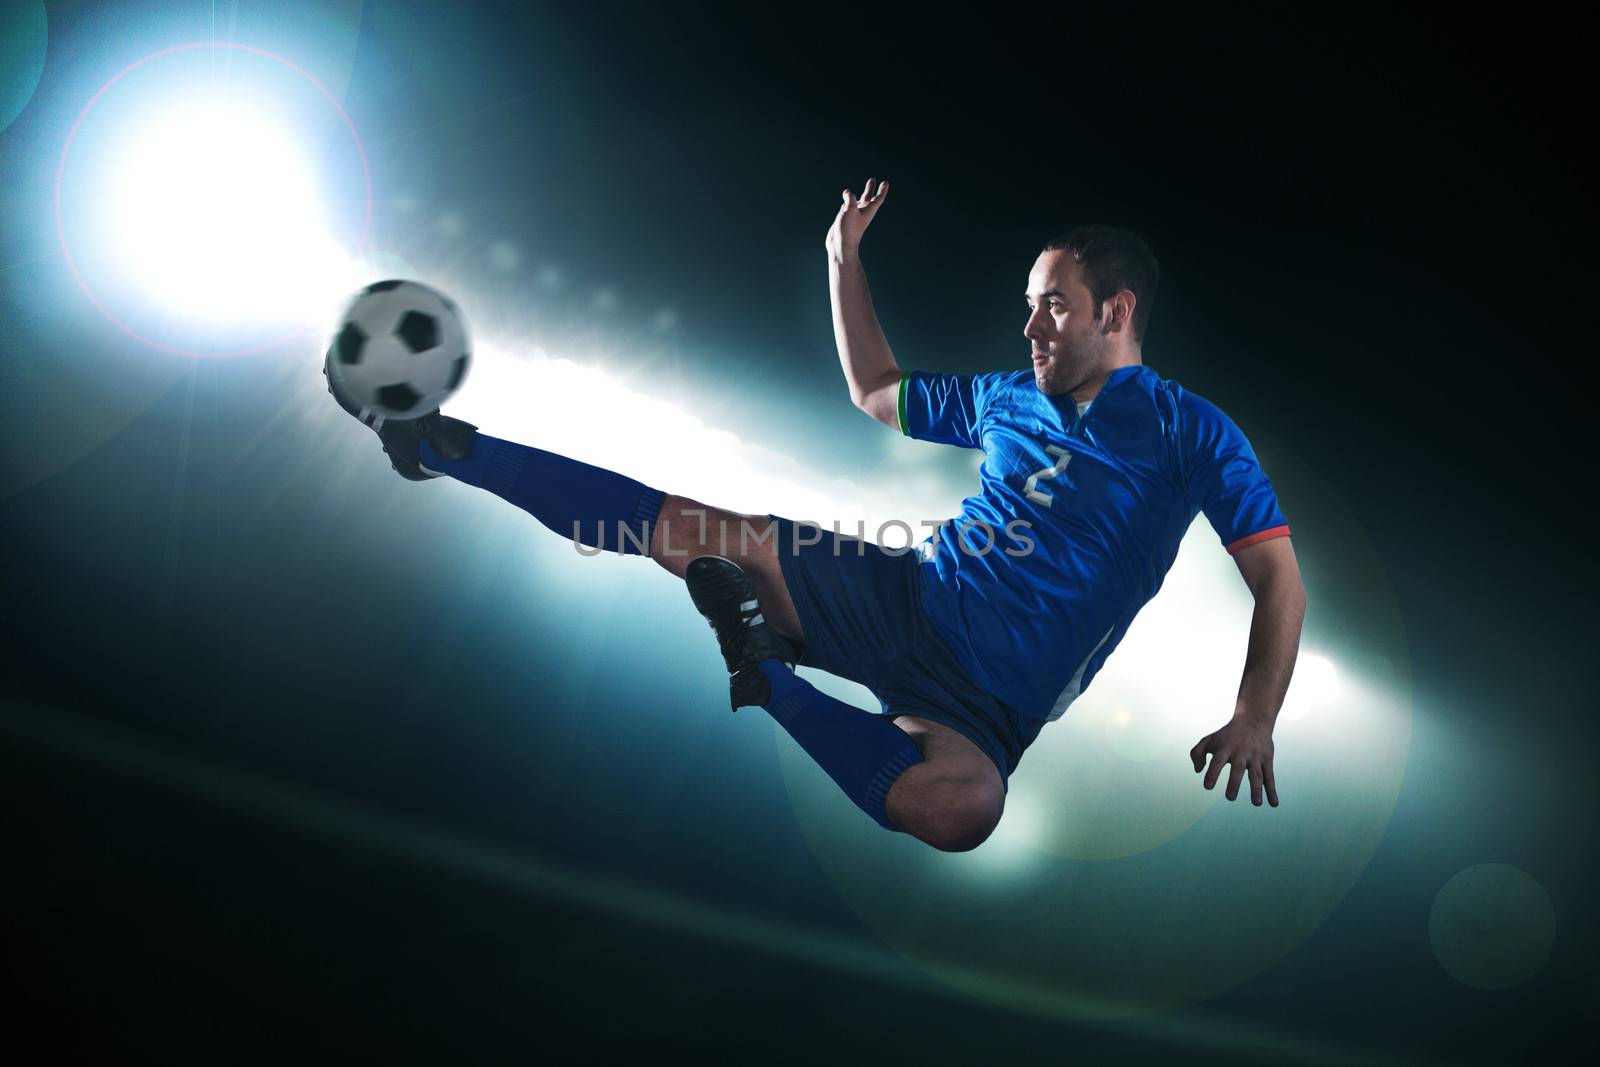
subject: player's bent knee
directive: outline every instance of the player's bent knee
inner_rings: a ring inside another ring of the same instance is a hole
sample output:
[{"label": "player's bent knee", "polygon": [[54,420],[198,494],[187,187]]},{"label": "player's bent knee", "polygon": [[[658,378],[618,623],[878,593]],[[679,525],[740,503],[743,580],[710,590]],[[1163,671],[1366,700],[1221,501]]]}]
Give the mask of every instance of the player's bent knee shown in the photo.
[{"label": "player's bent knee", "polygon": [[933,828],[927,842],[942,851],[963,852],[975,849],[989,837],[998,824],[1003,808],[1003,791],[997,791],[991,782],[981,779],[954,784],[941,809],[938,825]]},{"label": "player's bent knee", "polygon": [[946,826],[935,834],[929,843],[941,851],[950,852],[966,852],[977,848],[991,835],[998,822],[997,818],[990,816],[957,821]]}]

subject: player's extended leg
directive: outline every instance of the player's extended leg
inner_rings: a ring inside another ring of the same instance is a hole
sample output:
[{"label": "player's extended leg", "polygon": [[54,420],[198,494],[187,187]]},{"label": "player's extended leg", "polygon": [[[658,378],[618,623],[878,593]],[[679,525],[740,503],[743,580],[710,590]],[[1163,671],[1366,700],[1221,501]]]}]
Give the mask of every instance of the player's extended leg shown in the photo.
[{"label": "player's extended leg", "polygon": [[395,471],[409,480],[426,481],[446,475],[494,493],[532,515],[553,531],[584,546],[627,554],[648,555],[680,579],[692,557],[713,552],[737,561],[749,575],[780,633],[798,642],[805,639],[779,567],[768,516],[741,515],[668,494],[620,474],[555,453],[477,432],[478,427],[435,411],[413,420],[387,420],[363,409],[338,393],[330,378],[327,388],[341,407],[377,433]]},{"label": "player's extended leg", "polygon": [[[783,578],[767,516],[744,516],[668,495],[625,476],[553,453],[475,432],[474,426],[436,414],[406,423],[371,422],[398,472],[414,480],[448,476],[491,491],[526,511],[554,531],[589,547],[649,556],[681,578],[695,555],[724,548],[748,570],[757,597],[767,606],[777,633],[801,642],[805,637]],[[909,715],[891,719],[833,700],[793,674],[780,658],[763,657],[759,669],[771,687],[771,698],[759,700],[857,804],[887,828],[902,830],[940,849],[965,850],[980,844],[997,821],[1004,793],[996,770],[971,742],[943,725]]]}]

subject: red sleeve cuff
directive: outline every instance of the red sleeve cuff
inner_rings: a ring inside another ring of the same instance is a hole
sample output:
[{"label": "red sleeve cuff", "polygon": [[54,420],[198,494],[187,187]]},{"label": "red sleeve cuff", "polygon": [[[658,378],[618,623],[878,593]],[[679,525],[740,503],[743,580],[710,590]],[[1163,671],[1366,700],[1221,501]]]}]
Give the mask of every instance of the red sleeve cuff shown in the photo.
[{"label": "red sleeve cuff", "polygon": [[1256,543],[1271,539],[1290,535],[1290,529],[1287,523],[1257,532],[1239,539],[1225,546],[1225,550],[1231,555],[1243,548]]}]

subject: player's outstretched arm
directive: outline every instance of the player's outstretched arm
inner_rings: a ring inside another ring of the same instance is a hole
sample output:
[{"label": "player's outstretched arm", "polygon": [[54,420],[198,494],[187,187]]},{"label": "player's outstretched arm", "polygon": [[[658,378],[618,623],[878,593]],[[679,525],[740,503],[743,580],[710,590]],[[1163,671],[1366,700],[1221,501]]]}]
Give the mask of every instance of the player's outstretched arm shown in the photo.
[{"label": "player's outstretched arm", "polygon": [[1205,789],[1214,788],[1224,764],[1232,767],[1225,795],[1230,802],[1237,797],[1242,777],[1249,774],[1252,804],[1261,805],[1264,791],[1270,805],[1279,806],[1273,766],[1274,746],[1271,735],[1296,661],[1305,608],[1305,595],[1289,536],[1283,536],[1252,544],[1236,552],[1234,558],[1255,600],[1246,661],[1233,718],[1224,727],[1200,740],[1189,753],[1196,773],[1206,769],[1206,755],[1212,756],[1204,782]]},{"label": "player's outstretched arm", "polygon": [[889,183],[869,179],[859,199],[848,188],[842,191],[842,204],[826,239],[833,324],[840,361],[854,404],[877,420],[899,430],[897,402],[901,373],[875,314],[859,252],[860,239],[886,198]]}]

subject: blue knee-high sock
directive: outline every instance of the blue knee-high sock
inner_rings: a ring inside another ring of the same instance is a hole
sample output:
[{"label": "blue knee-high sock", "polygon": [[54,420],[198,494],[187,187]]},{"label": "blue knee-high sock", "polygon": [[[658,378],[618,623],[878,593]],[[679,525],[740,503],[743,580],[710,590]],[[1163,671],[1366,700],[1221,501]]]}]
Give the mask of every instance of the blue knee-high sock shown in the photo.
[{"label": "blue knee-high sock", "polygon": [[771,681],[772,694],[765,708],[858,807],[886,828],[895,829],[888,820],[885,803],[891,784],[908,768],[924,759],[913,739],[883,716],[873,714],[825,695],[774,658],[761,663],[761,668]]},{"label": "blue knee-high sock", "polygon": [[547,451],[476,433],[465,458],[456,460],[443,457],[425,440],[420,443],[419,455],[425,467],[490,491],[533,515],[548,528],[585,546],[627,554],[648,555],[650,535],[666,494],[625,476]]}]

